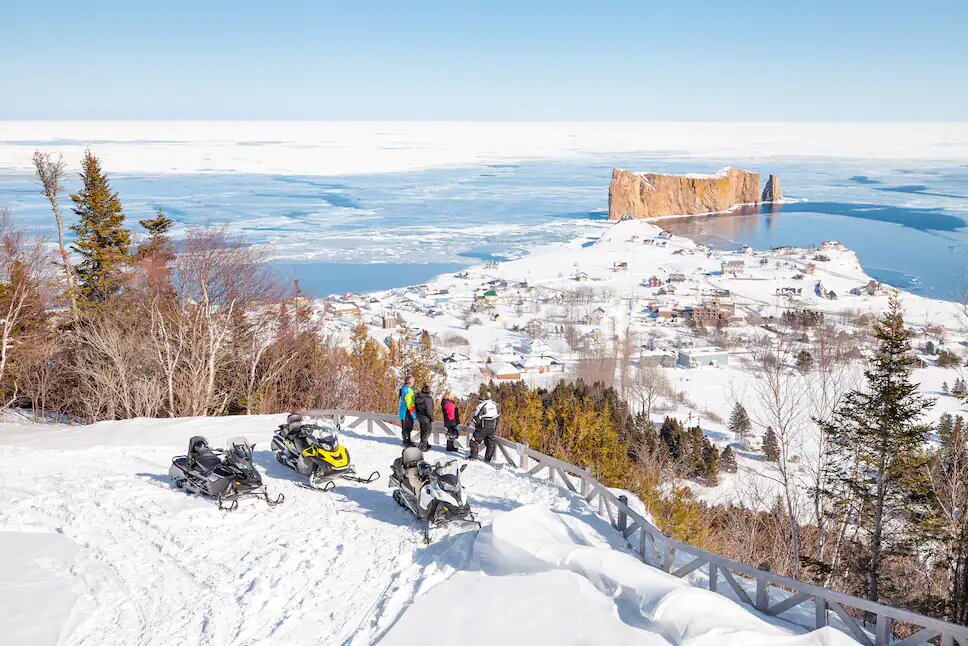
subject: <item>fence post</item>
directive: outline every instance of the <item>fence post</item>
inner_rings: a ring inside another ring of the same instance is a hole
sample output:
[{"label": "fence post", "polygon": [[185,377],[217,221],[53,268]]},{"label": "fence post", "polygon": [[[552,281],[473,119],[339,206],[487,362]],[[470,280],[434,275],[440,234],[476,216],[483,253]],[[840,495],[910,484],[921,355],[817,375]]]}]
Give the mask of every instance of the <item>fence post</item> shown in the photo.
[{"label": "fence post", "polygon": [[368,418],[366,421],[366,429],[368,434],[372,434],[373,432],[373,420]]},{"label": "fence post", "polygon": [[[766,579],[758,575],[756,579],[756,589],[755,606],[758,610],[765,611],[768,606],[768,592]],[[769,564],[764,563],[759,566],[759,568],[768,572],[770,571]]]},{"label": "fence post", "polygon": [[[618,507],[617,512],[617,529],[624,534],[627,526],[627,515],[623,507]],[[623,494],[618,497],[619,501],[624,505],[628,505],[628,496]]]},{"label": "fence post", "polygon": [[527,470],[529,465],[528,464],[528,457],[526,453],[527,443],[525,442],[518,442],[517,446],[519,458],[519,465],[522,470]]},{"label": "fence post", "polygon": [[821,597],[815,597],[815,628],[818,629],[827,626],[827,605],[825,600]]},{"label": "fence post", "polygon": [[710,562],[709,567],[708,587],[710,591],[715,592],[717,591],[718,577],[718,567],[716,563]]},{"label": "fence post", "polygon": [[879,614],[876,616],[875,631],[875,642],[876,646],[889,646],[892,638],[892,621],[890,617],[885,614]]}]

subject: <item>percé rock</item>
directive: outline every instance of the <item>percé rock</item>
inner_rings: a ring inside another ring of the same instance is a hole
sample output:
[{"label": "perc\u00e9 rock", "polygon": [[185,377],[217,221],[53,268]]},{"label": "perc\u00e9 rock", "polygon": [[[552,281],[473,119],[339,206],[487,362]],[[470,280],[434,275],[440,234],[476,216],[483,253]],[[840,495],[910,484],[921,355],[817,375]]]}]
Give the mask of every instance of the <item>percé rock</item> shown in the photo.
[{"label": "perc\u00e9 rock", "polygon": [[687,215],[725,211],[738,205],[760,202],[760,173],[726,167],[714,175],[673,175],[658,173],[639,173],[622,169],[613,169],[609,192],[609,220],[619,220],[626,216],[645,218],[674,215]]},{"label": "perc\u00e9 rock", "polygon": [[782,191],[778,177],[771,174],[763,191],[761,201],[764,202],[776,202],[783,199]]}]

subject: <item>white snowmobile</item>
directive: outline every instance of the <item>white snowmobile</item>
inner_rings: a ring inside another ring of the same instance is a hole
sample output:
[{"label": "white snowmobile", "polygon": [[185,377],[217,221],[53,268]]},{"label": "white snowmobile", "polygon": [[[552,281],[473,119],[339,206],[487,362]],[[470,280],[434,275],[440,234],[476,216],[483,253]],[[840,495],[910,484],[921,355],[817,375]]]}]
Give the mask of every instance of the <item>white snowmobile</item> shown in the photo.
[{"label": "white snowmobile", "polygon": [[481,526],[471,510],[460,482],[460,473],[466,468],[466,464],[461,466],[453,459],[431,465],[424,461],[423,453],[416,447],[403,448],[402,456],[394,461],[389,479],[389,486],[394,487],[393,499],[419,519],[426,521],[424,536],[425,543],[430,543],[433,530],[451,524]]},{"label": "white snowmobile", "polygon": [[287,417],[287,423],[279,426],[272,439],[271,447],[280,463],[307,477],[310,488],[326,492],[336,486],[334,480],[338,478],[356,482],[368,483],[379,477],[379,472],[374,471],[366,478],[358,477],[351,462],[349,453],[339,440],[339,423],[329,419],[318,420],[295,413]]},{"label": "white snowmobile", "polygon": [[238,508],[240,498],[250,496],[262,498],[270,507],[284,502],[284,494],[279,494],[275,499],[270,497],[259,473],[254,467],[252,456],[254,445],[250,445],[244,437],[230,438],[226,450],[211,449],[205,437],[197,436],[191,438],[187,455],[173,457],[169,473],[174,486],[187,492],[213,498],[218,502],[219,509],[232,511]]}]

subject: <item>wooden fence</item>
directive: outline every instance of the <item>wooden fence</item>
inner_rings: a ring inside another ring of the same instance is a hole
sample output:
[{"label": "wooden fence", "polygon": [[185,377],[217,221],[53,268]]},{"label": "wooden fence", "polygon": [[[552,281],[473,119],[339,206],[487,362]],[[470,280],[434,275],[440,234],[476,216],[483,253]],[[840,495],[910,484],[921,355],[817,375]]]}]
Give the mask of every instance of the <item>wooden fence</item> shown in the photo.
[{"label": "wooden fence", "polygon": [[[676,540],[666,535],[630,506],[625,496],[617,496],[583,469],[533,450],[525,445],[497,437],[497,457],[532,476],[542,476],[580,496],[616,529],[644,562],[679,578],[698,573],[705,574],[708,589],[730,597],[768,615],[776,616],[807,628],[836,627],[866,646],[912,646],[930,641],[941,646],[968,646],[968,627],[954,624],[814,585],[735,561]],[[400,438],[399,419],[393,415],[327,409],[308,411],[309,415],[345,418],[343,428],[355,429],[364,426],[369,434],[378,431]],[[894,623],[902,623],[911,634],[903,638],[895,638]],[[442,422],[433,424],[434,442],[440,444],[444,430]],[[461,435],[468,436],[474,429],[461,424]],[[872,622],[861,622],[858,617],[874,617]]]}]

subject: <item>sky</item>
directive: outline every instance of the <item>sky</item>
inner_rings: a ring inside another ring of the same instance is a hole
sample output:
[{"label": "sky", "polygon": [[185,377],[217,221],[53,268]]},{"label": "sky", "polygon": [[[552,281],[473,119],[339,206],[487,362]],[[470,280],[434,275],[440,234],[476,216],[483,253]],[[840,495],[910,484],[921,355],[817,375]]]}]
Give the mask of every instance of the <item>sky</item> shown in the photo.
[{"label": "sky", "polygon": [[571,120],[780,121],[968,121],[968,1],[927,1],[701,2],[490,0],[483,2],[392,0],[289,2],[204,0],[152,2],[109,0],[86,2],[0,0],[0,119],[108,119]]}]

